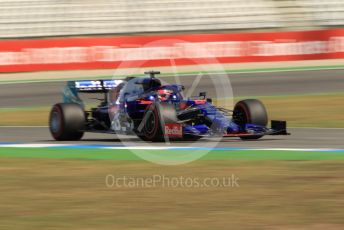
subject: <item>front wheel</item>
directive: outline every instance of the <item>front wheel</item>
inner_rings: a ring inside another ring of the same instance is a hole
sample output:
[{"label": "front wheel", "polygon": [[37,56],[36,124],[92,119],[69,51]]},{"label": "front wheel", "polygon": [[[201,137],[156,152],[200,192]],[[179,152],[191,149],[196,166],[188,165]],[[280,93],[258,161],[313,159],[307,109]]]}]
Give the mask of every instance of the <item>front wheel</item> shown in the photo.
[{"label": "front wheel", "polygon": [[[233,120],[234,122],[244,128],[246,124],[250,124],[262,126],[267,126],[268,120],[267,112],[266,111],[265,107],[261,101],[254,99],[246,99],[248,100],[244,100],[240,101],[235,105],[233,113]],[[258,139],[262,137],[264,135],[254,135],[250,136],[246,136],[240,137],[241,139],[246,140]]]},{"label": "front wheel", "polygon": [[157,102],[159,103],[154,103],[147,107],[143,118],[137,126],[136,128],[137,134],[142,140],[147,141],[158,142],[165,141],[165,136],[164,129],[166,124],[176,123],[178,119],[177,118],[176,112],[175,108],[173,104],[163,103]]}]

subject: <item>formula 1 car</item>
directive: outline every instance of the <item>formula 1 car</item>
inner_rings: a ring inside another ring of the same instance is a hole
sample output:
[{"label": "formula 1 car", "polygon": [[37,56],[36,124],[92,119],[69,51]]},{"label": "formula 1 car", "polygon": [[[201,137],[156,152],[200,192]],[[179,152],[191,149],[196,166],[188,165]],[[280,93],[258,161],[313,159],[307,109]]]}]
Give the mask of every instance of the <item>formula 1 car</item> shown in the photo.
[{"label": "formula 1 car", "polygon": [[[197,99],[185,98],[181,95],[185,86],[175,84],[167,85],[162,85],[160,80],[155,77],[158,71],[145,72],[146,77],[128,77],[122,80],[93,80],[69,81],[63,92],[63,103],[55,104],[52,108],[49,120],[50,131],[54,139],[62,141],[80,140],[85,132],[97,132],[115,134],[135,135],[146,141],[191,140],[195,140],[205,137],[238,137],[244,140],[258,139],[265,135],[287,135],[286,121],[271,121],[271,128],[267,127],[268,120],[265,106],[257,99],[248,99],[237,102],[232,111],[212,105],[212,99],[206,97],[206,92],[200,93]],[[86,110],[83,100],[79,97],[79,93],[101,93],[105,95],[97,107]]]}]

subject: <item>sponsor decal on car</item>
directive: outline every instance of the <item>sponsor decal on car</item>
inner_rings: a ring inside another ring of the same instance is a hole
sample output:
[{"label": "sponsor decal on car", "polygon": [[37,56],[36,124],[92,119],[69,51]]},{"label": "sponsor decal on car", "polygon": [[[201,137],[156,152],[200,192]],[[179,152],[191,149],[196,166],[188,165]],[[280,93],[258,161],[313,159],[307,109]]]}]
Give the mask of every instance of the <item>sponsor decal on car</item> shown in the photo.
[{"label": "sponsor decal on car", "polygon": [[183,133],[182,130],[182,125],[180,124],[165,124],[165,135],[168,137],[178,138],[182,138]]}]

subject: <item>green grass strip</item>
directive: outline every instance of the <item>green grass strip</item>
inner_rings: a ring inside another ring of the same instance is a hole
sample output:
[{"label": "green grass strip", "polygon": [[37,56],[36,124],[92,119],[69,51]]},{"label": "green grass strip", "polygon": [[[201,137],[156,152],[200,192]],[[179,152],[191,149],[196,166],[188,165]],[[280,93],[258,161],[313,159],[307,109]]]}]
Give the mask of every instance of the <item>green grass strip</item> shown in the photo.
[{"label": "green grass strip", "polygon": [[[0,158],[33,158],[56,159],[73,159],[96,160],[142,160],[142,159],[129,150],[93,149],[79,149],[57,148],[0,148]],[[344,160],[344,152],[321,152],[289,151],[273,150],[269,151],[263,150],[214,150],[209,152],[200,159],[203,160],[217,160],[221,159],[228,160]],[[191,152],[190,150],[186,151],[182,150],[149,150],[149,153],[152,154],[156,154],[160,158],[162,154],[175,154],[176,157],[186,155]],[[139,151],[148,151],[148,150],[134,150],[138,153],[143,153]],[[196,150],[200,152],[204,150]]]}]

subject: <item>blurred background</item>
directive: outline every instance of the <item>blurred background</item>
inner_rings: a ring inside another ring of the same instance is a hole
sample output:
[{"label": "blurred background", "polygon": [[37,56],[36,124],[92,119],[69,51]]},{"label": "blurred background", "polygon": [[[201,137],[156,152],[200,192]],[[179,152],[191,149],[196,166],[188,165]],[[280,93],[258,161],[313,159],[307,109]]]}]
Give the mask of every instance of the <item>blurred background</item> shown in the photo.
[{"label": "blurred background", "polygon": [[[342,99],[344,55],[344,2],[340,0],[202,0],[143,0],[137,1],[111,0],[0,0],[0,107],[0,125],[45,125],[50,105],[61,100],[60,93],[65,81],[69,79],[91,79],[121,77],[132,74],[142,74],[145,70],[155,68],[168,75],[172,73],[193,75],[202,72],[221,72],[230,78],[236,99],[247,97],[264,97],[272,118],[288,120],[292,126],[333,127],[344,127],[344,122],[341,118],[344,109],[336,103],[330,105],[328,101],[335,102]],[[199,82],[202,89],[211,92],[209,78]],[[194,77],[180,78],[187,88],[192,84]],[[19,113],[22,109],[29,109],[29,112]],[[164,78],[168,81],[174,81],[174,78]],[[326,111],[332,111],[329,115]]]},{"label": "blurred background", "polygon": [[220,0],[142,0],[138,1],[114,0],[100,0],[96,1],[88,0],[1,0],[0,15],[0,38],[15,38],[63,36],[98,35],[128,34],[132,35],[144,33],[207,32],[220,31],[224,32],[239,31],[253,31],[300,30],[339,27],[344,26],[344,3],[340,0]]}]

